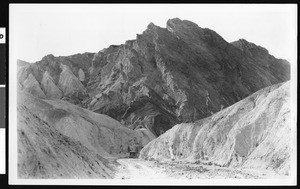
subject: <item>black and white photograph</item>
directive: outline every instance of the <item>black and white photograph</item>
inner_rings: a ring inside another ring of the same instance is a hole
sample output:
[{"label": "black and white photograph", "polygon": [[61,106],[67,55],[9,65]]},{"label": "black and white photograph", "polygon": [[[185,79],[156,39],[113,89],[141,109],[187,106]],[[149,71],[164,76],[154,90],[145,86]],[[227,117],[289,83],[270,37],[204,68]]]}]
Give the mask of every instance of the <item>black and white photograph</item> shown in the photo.
[{"label": "black and white photograph", "polygon": [[297,4],[9,4],[9,76],[9,184],[94,185],[294,185],[297,181],[297,18]]}]

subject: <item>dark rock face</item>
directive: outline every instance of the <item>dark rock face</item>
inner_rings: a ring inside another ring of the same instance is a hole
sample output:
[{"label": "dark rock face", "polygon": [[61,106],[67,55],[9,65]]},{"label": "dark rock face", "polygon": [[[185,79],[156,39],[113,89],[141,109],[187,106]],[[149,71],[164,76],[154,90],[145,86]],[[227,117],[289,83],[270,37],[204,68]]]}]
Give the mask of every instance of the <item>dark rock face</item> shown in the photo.
[{"label": "dark rock face", "polygon": [[[290,67],[288,61],[277,59],[267,53],[268,51],[244,40],[240,40],[230,44],[215,32],[206,28],[201,28],[192,22],[176,18],[168,20],[166,28],[161,28],[151,23],[141,35],[137,35],[136,39],[128,41],[121,45],[112,45],[95,54],[89,53],[75,55],[67,57],[55,57],[48,55],[38,62],[29,66],[19,67],[23,70],[19,76],[19,80],[22,85],[21,78],[25,78],[31,72],[38,82],[41,82],[43,73],[47,70],[57,85],[61,74],[60,63],[69,66],[73,73],[83,85],[88,94],[81,98],[80,102],[75,102],[81,106],[102,114],[106,114],[120,121],[127,126],[133,129],[139,126],[146,127],[158,136],[177,123],[188,122],[207,117],[265,87],[288,80],[290,76]],[[76,94],[70,101],[78,101]]]},{"label": "dark rock face", "polygon": [[240,40],[230,43],[233,45],[243,51],[244,54],[247,54],[252,60],[256,61],[266,70],[273,76],[279,80],[289,80],[290,78],[290,70],[286,68],[289,68],[289,62],[285,60],[281,59],[277,59],[273,56],[269,54],[267,49],[261,47],[249,42],[244,39],[240,39]]}]

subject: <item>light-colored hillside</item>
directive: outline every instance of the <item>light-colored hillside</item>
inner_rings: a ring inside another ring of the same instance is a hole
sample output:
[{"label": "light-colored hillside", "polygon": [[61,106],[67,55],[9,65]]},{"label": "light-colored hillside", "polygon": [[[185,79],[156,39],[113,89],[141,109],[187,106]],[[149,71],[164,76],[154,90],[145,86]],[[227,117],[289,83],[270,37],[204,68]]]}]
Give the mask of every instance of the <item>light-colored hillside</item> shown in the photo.
[{"label": "light-colored hillside", "polygon": [[178,124],[158,138],[152,141],[142,149],[140,157],[144,159],[153,159],[161,161],[183,161],[217,165],[221,166],[250,168],[259,169],[267,169],[272,170],[280,174],[288,175],[290,170],[290,150],[291,146],[290,139],[290,117],[289,82],[285,82],[287,83],[274,85],[263,89],[227,108],[207,118],[194,122],[196,123]]},{"label": "light-colored hillside", "polygon": [[110,178],[112,174],[111,164],[104,158],[111,157],[120,157],[127,156],[127,152],[128,146],[133,145],[132,140],[135,139],[141,145],[147,143],[139,131],[134,131],[127,128],[122,125],[117,121],[105,115],[101,115],[84,109],[62,100],[42,100],[31,95],[30,93],[18,93],[18,154],[19,158],[18,162],[19,174],[20,178],[70,178],[84,178],[88,177],[103,178]]}]

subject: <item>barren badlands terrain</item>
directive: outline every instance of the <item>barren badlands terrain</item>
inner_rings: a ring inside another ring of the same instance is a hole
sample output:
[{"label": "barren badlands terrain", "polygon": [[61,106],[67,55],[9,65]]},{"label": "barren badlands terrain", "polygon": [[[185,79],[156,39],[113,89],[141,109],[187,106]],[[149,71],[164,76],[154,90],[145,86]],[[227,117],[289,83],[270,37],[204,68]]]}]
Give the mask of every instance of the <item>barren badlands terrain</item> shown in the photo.
[{"label": "barren badlands terrain", "polygon": [[42,60],[32,63],[18,60],[18,103],[17,107],[18,133],[18,177],[23,178],[99,178],[120,179],[143,178],[147,179],[166,178],[183,178],[187,179],[208,178],[268,178],[287,177],[290,173],[290,152],[292,147],[290,141],[291,126],[290,121],[290,64],[285,60],[276,58],[269,54],[268,50],[244,39],[229,43],[214,31],[207,28],[202,28],[190,21],[175,18],[168,20],[165,29],[150,23],[144,32],[120,45],[112,45],[95,53],[87,53],[56,57],[52,55],[45,56]]}]

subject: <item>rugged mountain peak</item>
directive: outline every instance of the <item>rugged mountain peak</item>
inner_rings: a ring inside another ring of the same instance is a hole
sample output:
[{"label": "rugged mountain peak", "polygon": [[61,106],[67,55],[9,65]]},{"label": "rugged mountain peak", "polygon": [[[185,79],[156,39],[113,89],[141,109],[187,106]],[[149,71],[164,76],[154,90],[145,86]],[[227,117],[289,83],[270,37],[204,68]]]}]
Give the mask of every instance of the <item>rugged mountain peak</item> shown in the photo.
[{"label": "rugged mountain peak", "polygon": [[37,97],[44,98],[46,98],[46,96],[40,87],[40,84],[39,83],[34,76],[30,73],[25,81],[22,83],[24,91],[25,91],[32,94],[33,95]]},{"label": "rugged mountain peak", "polygon": [[147,29],[153,29],[159,26],[156,26],[152,21],[149,25],[148,23]]},{"label": "rugged mountain peak", "polygon": [[42,58],[42,61],[53,61],[55,57],[54,56],[53,54],[49,54],[45,56]]},{"label": "rugged mountain peak", "polygon": [[176,18],[168,19],[167,24],[168,25],[171,23],[182,23],[182,20],[177,17]]},{"label": "rugged mountain peak", "polygon": [[[214,31],[207,28],[202,28],[197,25],[197,24],[187,20],[182,20],[178,18],[173,18],[175,19],[169,19],[167,22],[167,30],[173,33],[183,40],[188,43],[205,43],[204,44],[208,43],[216,45],[222,45],[227,42],[219,35]],[[199,44],[198,44],[198,48],[200,47]]]},{"label": "rugged mountain peak", "polygon": [[[280,64],[270,66],[272,70],[261,67],[257,72],[257,67],[252,64],[262,64],[262,60],[254,61],[226,41],[213,30],[200,28],[197,24],[177,18],[168,20],[166,29],[150,23],[145,31],[133,41],[128,41],[123,45],[109,48],[104,51],[97,53],[94,57],[94,64],[98,66],[93,73],[93,80],[98,82],[97,88],[99,92],[93,96],[89,107],[96,112],[107,114],[118,120],[124,119],[125,124],[133,128],[141,123],[152,129],[157,136],[177,122],[185,122],[209,116],[213,113],[236,102],[262,88],[285,80],[284,74],[278,75],[277,71]],[[284,65],[282,70],[286,70],[288,66]],[[99,94],[108,94],[109,98]],[[275,58],[273,62],[279,62]]]},{"label": "rugged mountain peak", "polygon": [[48,98],[58,98],[58,99],[62,97],[62,92],[55,84],[53,79],[47,70],[46,72],[45,70],[45,74],[44,72],[43,78],[41,82],[41,86],[44,92]]},{"label": "rugged mountain peak", "polygon": [[[30,70],[39,82],[41,81],[44,70],[48,70],[57,85],[66,95],[78,92],[87,94],[85,99],[77,95],[70,98],[78,104],[82,104],[95,112],[108,115],[122,122],[127,126],[132,128],[142,125],[158,135],[180,122],[188,122],[206,117],[244,98],[260,89],[289,79],[289,65],[274,57],[264,56],[251,50],[251,54],[245,53],[226,41],[214,31],[206,28],[201,28],[196,24],[186,20],[175,18],[167,21],[167,28],[162,28],[151,23],[143,33],[137,35],[136,40],[128,40],[125,44],[117,45],[112,45],[94,54],[78,54],[66,57],[55,57],[48,55],[50,62],[42,61],[32,65]],[[79,81],[83,79],[81,69],[85,77],[84,83]],[[241,40],[241,45],[248,44]]]},{"label": "rugged mountain peak", "polygon": [[166,26],[168,31],[178,33],[184,34],[185,33],[190,33],[196,30],[199,32],[202,32],[202,28],[201,28],[196,24],[190,21],[186,20],[182,20],[178,18],[173,18],[175,19],[169,19],[167,22]]},{"label": "rugged mountain peak", "polygon": [[239,41],[235,41],[231,43],[234,46],[241,50],[249,55],[253,56],[258,54],[259,53],[264,55],[268,55],[269,54],[268,50],[264,48],[253,43],[246,41],[248,40],[242,39],[237,40]]},{"label": "rugged mountain peak", "polygon": [[[187,20],[181,20],[178,18],[174,18],[176,19],[171,19],[167,21],[167,30],[173,34],[179,41],[187,43],[189,47],[192,51],[197,52],[202,51],[202,53],[205,52],[205,54],[210,54],[207,50],[207,42],[205,41],[209,41],[204,37],[206,37],[212,33],[200,27],[196,24]],[[211,38],[211,36],[208,37]],[[207,36],[204,35],[206,34]]]},{"label": "rugged mountain peak", "polygon": [[172,18],[174,19],[169,19],[167,22],[167,27],[176,28],[177,26],[177,28],[181,27],[190,28],[200,28],[197,24],[187,20],[182,20],[178,18]]}]

